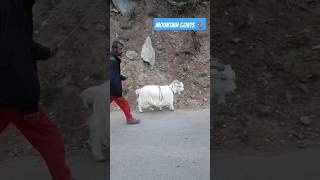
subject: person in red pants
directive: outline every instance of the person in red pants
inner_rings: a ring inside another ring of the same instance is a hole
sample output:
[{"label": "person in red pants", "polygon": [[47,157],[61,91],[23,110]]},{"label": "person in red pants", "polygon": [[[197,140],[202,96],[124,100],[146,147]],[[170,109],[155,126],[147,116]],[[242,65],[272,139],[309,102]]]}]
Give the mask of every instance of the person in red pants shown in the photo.
[{"label": "person in red pants", "polygon": [[112,44],[112,49],[110,57],[111,76],[110,83],[110,105],[114,100],[124,113],[126,117],[127,123],[128,124],[137,124],[141,121],[139,119],[133,118],[132,114],[131,113],[130,106],[127,100],[122,96],[122,90],[123,92],[121,80],[122,81],[127,79],[128,78],[120,74],[122,73],[121,72],[120,67],[121,61],[120,56],[123,54],[124,50],[124,45],[119,41],[114,41]]},{"label": "person in red pants", "polygon": [[[36,60],[45,60],[54,55],[53,51],[34,41],[32,36],[33,32],[32,8],[34,4],[34,0],[1,0],[0,3],[0,134],[11,123],[21,132],[40,154],[45,161],[53,180],[71,180],[70,170],[65,161],[65,152],[62,138],[48,116],[44,112],[39,102],[40,96],[40,88],[37,70]],[[26,179],[34,179],[31,177],[26,177]],[[0,179],[6,179],[4,176]]]}]

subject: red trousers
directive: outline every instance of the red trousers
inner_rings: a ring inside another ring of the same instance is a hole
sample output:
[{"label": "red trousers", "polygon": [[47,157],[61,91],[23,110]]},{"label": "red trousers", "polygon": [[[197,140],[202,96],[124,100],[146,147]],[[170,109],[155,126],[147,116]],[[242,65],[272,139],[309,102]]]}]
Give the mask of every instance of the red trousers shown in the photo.
[{"label": "red trousers", "polygon": [[123,97],[110,96],[110,105],[114,100],[121,109],[124,113],[126,117],[127,122],[128,121],[132,119],[133,118],[131,113],[129,104],[127,100]]},{"label": "red trousers", "polygon": [[19,130],[34,147],[41,155],[45,161],[49,170],[53,180],[71,180],[70,171],[66,164],[65,159],[65,152],[63,143],[62,138],[59,134],[55,126],[51,122],[48,116],[44,112],[40,106],[37,115],[37,122],[31,122],[25,121],[22,113],[17,111],[15,108],[5,107],[0,107],[0,133],[11,123]]}]

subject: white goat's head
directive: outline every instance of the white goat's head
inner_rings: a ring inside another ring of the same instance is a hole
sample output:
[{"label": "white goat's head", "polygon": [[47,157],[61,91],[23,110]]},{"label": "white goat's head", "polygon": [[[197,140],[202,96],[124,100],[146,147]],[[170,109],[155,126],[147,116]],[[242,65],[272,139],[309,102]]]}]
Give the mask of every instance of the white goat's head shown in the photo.
[{"label": "white goat's head", "polygon": [[236,84],[235,83],[235,77],[236,79],[235,73],[231,67],[231,65],[225,65],[219,63],[213,64],[212,71],[211,70],[212,76],[211,74],[213,82],[212,83],[213,87],[211,88],[212,92],[212,94],[218,96],[218,104],[225,104],[225,101],[224,96],[230,93],[234,93],[237,88]]},{"label": "white goat's head", "polygon": [[184,84],[181,82],[177,80],[174,80],[169,86],[171,87],[175,94],[176,93],[181,94],[182,91],[184,91]]}]

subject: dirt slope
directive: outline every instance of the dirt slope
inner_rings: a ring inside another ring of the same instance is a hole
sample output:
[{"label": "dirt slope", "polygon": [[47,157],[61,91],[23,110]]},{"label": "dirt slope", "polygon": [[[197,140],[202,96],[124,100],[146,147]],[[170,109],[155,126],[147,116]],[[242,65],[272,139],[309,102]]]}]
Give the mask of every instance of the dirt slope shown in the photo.
[{"label": "dirt slope", "polygon": [[288,0],[284,1],[262,1],[250,0],[240,1],[228,0],[226,1],[216,1],[213,5],[215,31],[211,36],[212,43],[211,48],[213,56],[221,61],[232,65],[236,72],[237,76],[238,93],[227,99],[228,105],[224,107],[213,105],[213,118],[214,122],[213,133],[215,147],[236,148],[247,147],[259,149],[263,147],[279,147],[294,143],[302,147],[306,143],[319,141],[320,133],[320,124],[319,120],[320,114],[320,95],[319,91],[320,85],[319,77],[320,57],[320,51],[317,47],[320,43],[320,1],[305,1]]}]

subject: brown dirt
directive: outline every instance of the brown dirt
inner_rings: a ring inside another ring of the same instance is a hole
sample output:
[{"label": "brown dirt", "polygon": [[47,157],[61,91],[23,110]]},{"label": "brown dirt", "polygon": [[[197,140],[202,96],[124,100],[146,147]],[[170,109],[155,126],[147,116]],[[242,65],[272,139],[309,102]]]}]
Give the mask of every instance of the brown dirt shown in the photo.
[{"label": "brown dirt", "polygon": [[[320,1],[300,1],[292,0],[280,1],[274,0],[266,1],[246,0],[242,1],[228,0],[226,1],[216,1],[213,5],[214,30],[211,36],[212,43],[211,45],[212,55],[223,63],[231,64],[237,75],[238,93],[227,98],[227,106],[217,106],[214,101],[212,105],[213,129],[213,145],[217,148],[235,149],[247,147],[259,150],[266,148],[275,148],[290,145],[297,145],[302,148],[305,143],[314,143],[320,141],[320,98],[319,93],[320,83],[319,79],[320,71],[320,50],[311,48],[320,44]],[[302,124],[299,119],[304,116],[308,116],[311,120],[311,124]],[[240,43],[233,42],[236,38],[241,38]]]}]

